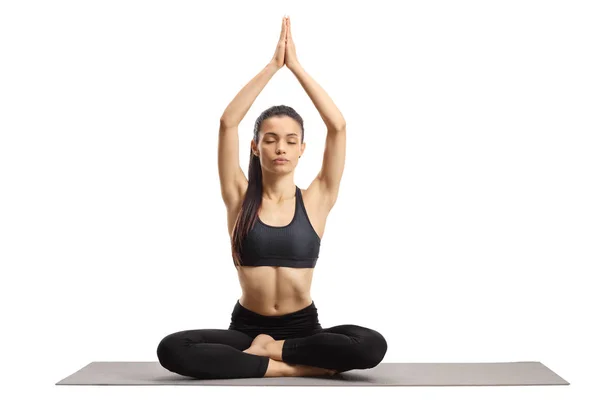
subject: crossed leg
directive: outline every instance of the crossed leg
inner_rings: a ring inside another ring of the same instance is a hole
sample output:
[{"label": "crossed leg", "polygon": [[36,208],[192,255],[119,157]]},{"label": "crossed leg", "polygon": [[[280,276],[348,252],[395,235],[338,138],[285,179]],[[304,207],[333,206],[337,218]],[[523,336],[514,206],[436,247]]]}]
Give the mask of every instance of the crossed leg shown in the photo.
[{"label": "crossed leg", "polygon": [[243,352],[260,356],[265,356],[269,357],[269,364],[266,372],[264,376],[266,377],[287,376],[310,376],[333,375],[338,372],[334,370],[316,367],[307,365],[289,364],[278,358],[271,357],[269,354],[277,355],[277,353],[270,349],[274,345],[279,346],[282,340],[276,341],[273,337],[266,334],[258,334],[255,338],[248,349],[244,350]]},{"label": "crossed leg", "polygon": [[257,335],[249,348],[243,351],[247,353],[268,357],[272,360],[321,368],[332,374],[353,369],[363,369],[372,368],[381,362],[387,350],[387,343],[384,337],[378,332],[372,329],[356,325],[346,324],[323,329],[312,335],[299,338],[290,338],[282,340],[276,340],[271,336],[264,334]]},{"label": "crossed leg", "polygon": [[311,376],[324,375],[330,373],[324,369],[300,364],[290,364],[286,362],[271,359],[267,356],[259,356],[243,349],[249,350],[253,342],[253,338],[249,335],[239,331],[228,329],[197,329],[181,331],[169,334],[161,340],[157,348],[157,354],[160,364],[166,369],[180,375],[201,379],[224,379],[285,376]]}]

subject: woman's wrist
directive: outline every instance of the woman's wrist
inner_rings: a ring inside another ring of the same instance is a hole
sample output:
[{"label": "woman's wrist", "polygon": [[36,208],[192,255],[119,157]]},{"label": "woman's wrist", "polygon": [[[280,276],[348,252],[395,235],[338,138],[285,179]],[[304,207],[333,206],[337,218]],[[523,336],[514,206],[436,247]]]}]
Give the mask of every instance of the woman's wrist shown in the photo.
[{"label": "woman's wrist", "polygon": [[267,69],[273,72],[273,73],[278,71],[281,67],[278,66],[275,61],[272,61],[267,64],[266,69]]},{"label": "woman's wrist", "polygon": [[293,64],[287,64],[288,69],[290,69],[290,71],[294,72],[301,69],[301,67],[299,63],[295,63]]}]

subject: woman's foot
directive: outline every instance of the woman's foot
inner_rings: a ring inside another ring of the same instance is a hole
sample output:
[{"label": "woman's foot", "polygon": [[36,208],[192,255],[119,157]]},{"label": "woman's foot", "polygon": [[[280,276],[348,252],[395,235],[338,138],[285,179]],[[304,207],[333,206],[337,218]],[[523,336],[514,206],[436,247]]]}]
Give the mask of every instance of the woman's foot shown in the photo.
[{"label": "woman's foot", "polygon": [[266,347],[267,344],[275,340],[274,338],[266,334],[258,334],[255,338],[248,349],[244,350],[243,352],[256,355],[263,356],[268,356],[268,353]]},{"label": "woman's foot", "polygon": [[[339,373],[336,370],[304,365],[294,364],[287,364],[286,362],[269,359],[269,365],[265,377],[283,376],[288,377],[314,376],[333,375]],[[244,350],[245,353],[263,356],[268,356],[268,352],[266,349],[267,344],[276,340],[274,338],[266,334],[258,334],[255,338],[248,349]]]},{"label": "woman's foot", "polygon": [[294,377],[334,375],[338,371],[305,365],[286,364],[285,362],[269,359],[268,367],[264,377]]},{"label": "woman's foot", "polygon": [[326,375],[330,376],[335,374],[338,372],[331,369],[327,369],[318,367],[303,365],[291,365],[291,375],[287,376],[299,377],[304,376],[321,376]]}]

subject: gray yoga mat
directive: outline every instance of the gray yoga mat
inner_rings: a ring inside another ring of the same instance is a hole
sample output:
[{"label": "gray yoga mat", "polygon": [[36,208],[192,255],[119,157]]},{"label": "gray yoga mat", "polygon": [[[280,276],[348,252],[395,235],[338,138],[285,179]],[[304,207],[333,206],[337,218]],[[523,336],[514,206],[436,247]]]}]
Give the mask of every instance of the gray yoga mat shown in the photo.
[{"label": "gray yoga mat", "polygon": [[165,369],[157,362],[92,362],[83,368],[55,384],[58,385],[198,385],[221,386],[493,386],[516,385],[569,385],[569,383],[539,362],[458,363],[382,363],[371,369],[351,370],[332,376],[306,377],[280,377],[202,380],[181,376]]}]

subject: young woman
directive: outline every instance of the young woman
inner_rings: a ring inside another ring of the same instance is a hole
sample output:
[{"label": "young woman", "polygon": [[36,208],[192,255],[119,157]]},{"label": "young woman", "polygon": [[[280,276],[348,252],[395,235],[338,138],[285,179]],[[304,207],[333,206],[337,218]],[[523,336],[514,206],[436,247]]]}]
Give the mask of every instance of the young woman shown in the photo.
[{"label": "young woman", "polygon": [[[225,203],[233,257],[242,289],[242,296],[234,306],[229,329],[196,329],[173,333],[162,339],[157,348],[158,359],[163,367],[178,374],[200,379],[330,375],[348,370],[372,368],[379,364],[387,351],[387,342],[378,331],[356,325],[341,325],[323,329],[320,325],[316,306],[310,295],[310,288],[327,217],[336,200],[345,162],[346,132],[344,118],[326,93],[299,65],[292,39],[289,18],[283,17],[280,37],[274,57],[262,71],[245,86],[228,106],[221,117],[218,150],[218,163],[222,197]],[[238,125],[258,95],[273,75],[285,65],[293,72],[317,108],[327,127],[326,144],[321,171],[306,190],[299,189],[294,182],[294,171],[305,149],[303,120],[290,106],[274,106],[264,111],[255,122],[247,181],[239,165],[239,150]]]}]

